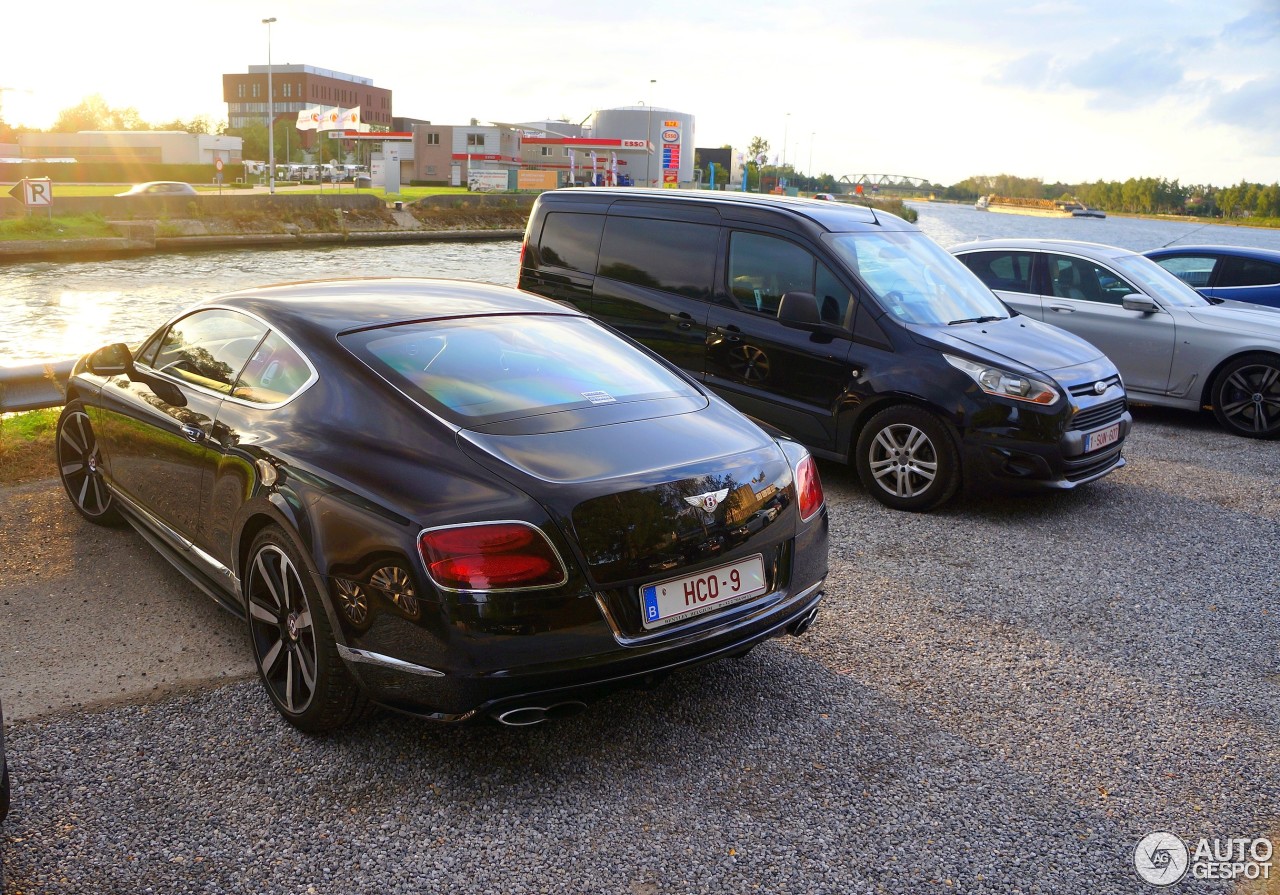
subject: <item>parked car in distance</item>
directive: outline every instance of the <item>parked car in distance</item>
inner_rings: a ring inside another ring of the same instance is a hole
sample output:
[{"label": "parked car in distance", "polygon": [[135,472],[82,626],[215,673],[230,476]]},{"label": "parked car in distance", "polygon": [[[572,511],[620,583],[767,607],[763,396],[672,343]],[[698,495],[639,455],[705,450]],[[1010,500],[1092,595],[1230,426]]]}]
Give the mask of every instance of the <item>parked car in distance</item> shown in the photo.
[{"label": "parked car in distance", "polygon": [[1010,313],[972,274],[914,226],[888,213],[849,204],[739,193],[673,190],[577,189],[543,192],[532,209],[521,254],[520,286],[587,312],[655,350],[749,415],[788,433],[822,457],[853,463],[867,491],[888,507],[921,511],[938,506],[955,494],[963,479],[978,488],[995,482],[1036,488],[1073,488],[1123,466],[1122,445],[1131,423],[1118,370],[1098,349],[1063,331]]},{"label": "parked car in distance", "polygon": [[1245,302],[1280,308],[1280,251],[1248,247],[1207,245],[1166,247],[1149,251],[1144,254],[1207,297]]},{"label": "parked car in distance", "polygon": [[836,196],[829,193],[816,193],[811,197],[819,200],[832,201],[836,201]]},{"label": "parked car in distance", "polygon": [[1210,405],[1220,424],[1233,434],[1258,438],[1280,437],[1280,311],[1261,306],[1204,297],[1153,260],[1125,249],[1082,242],[1035,239],[996,239],[961,244],[951,249],[997,296],[1023,314],[1058,325],[1090,341],[1117,363],[1132,401],[1196,411]]},{"label": "parked car in distance", "polygon": [[817,613],[827,571],[827,514],[815,461],[800,444],[766,432],[667,363],[574,310],[509,288],[457,281],[373,279],[303,283],[247,291],[203,302],[160,327],[135,351],[116,343],[82,358],[72,372],[56,439],[62,483],[76,511],[94,523],[126,519],[198,586],[248,622],[249,644],[267,693],[285,720],[306,731],[328,731],[356,717],[368,700],[442,722],[488,717],[521,726],[579,710],[589,694],[660,678],[683,666],[745,653],[767,638],[804,632]]},{"label": "parked car in distance", "polygon": [[199,194],[190,183],[158,181],[138,184],[123,192],[115,194],[120,197],[145,195],[148,196],[194,196]]}]

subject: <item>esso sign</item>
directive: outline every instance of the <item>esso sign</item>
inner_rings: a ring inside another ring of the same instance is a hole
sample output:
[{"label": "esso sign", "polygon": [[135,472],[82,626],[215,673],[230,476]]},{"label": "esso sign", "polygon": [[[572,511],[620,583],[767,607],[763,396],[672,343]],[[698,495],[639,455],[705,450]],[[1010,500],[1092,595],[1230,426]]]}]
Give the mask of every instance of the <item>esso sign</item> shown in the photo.
[{"label": "esso sign", "polygon": [[668,129],[663,131],[661,136],[663,141],[669,143],[679,142],[680,136],[679,132],[673,129]]}]

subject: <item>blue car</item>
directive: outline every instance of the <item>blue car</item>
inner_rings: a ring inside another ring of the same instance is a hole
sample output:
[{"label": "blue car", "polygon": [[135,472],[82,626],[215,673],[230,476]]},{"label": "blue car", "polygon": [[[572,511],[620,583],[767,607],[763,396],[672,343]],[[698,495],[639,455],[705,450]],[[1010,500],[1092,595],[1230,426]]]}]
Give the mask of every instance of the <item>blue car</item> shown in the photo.
[{"label": "blue car", "polygon": [[1208,297],[1240,301],[1280,308],[1280,251],[1267,249],[1231,246],[1210,245],[1206,246],[1176,246],[1149,251],[1144,254]]}]

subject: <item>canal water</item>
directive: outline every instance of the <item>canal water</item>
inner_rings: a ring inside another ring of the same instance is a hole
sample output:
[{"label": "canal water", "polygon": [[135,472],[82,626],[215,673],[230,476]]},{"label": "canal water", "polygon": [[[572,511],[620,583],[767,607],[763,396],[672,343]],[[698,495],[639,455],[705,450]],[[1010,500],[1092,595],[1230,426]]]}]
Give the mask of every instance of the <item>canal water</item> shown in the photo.
[{"label": "canal water", "polygon": [[[439,276],[514,286],[520,249],[517,239],[490,242],[331,246],[307,248],[254,248],[153,255],[113,260],[0,264],[0,366],[67,359],[114,341],[137,342],[177,311],[201,299],[218,294],[266,284],[318,278],[376,276]],[[976,211],[972,206],[922,202],[912,204],[919,214],[919,227],[943,246],[979,238],[1008,237],[1072,238],[1116,245],[1139,251],[1175,242],[1248,245],[1280,250],[1280,230],[1111,217],[1105,220],[1032,217]]]}]

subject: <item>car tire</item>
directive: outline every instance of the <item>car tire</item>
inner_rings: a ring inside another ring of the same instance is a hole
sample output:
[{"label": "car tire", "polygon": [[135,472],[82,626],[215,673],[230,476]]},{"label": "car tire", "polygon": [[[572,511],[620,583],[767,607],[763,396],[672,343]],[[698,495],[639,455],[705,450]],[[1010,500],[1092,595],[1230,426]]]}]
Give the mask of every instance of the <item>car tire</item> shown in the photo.
[{"label": "car tire", "polygon": [[1263,353],[1251,353],[1233,359],[1220,370],[1213,382],[1211,397],[1214,414],[1221,425],[1231,433],[1249,438],[1274,439],[1280,436],[1280,356]]},{"label": "car tire", "polygon": [[73,506],[82,517],[95,524],[111,526],[118,526],[124,522],[101,470],[101,453],[97,439],[83,403],[77,399],[65,404],[58,420],[55,435],[55,450],[60,479]]},{"label": "car tire", "polygon": [[857,442],[855,464],[864,488],[878,501],[893,509],[922,512],[941,506],[956,493],[961,480],[957,448],[947,425],[936,415],[922,408],[909,405],[897,405],[876,413],[862,429]]},{"label": "car tire", "polygon": [[290,724],[307,733],[324,733],[338,729],[363,714],[369,701],[339,656],[325,607],[308,564],[288,534],[281,527],[271,524],[258,533],[252,542],[243,580],[250,643],[260,679],[277,710]]}]

